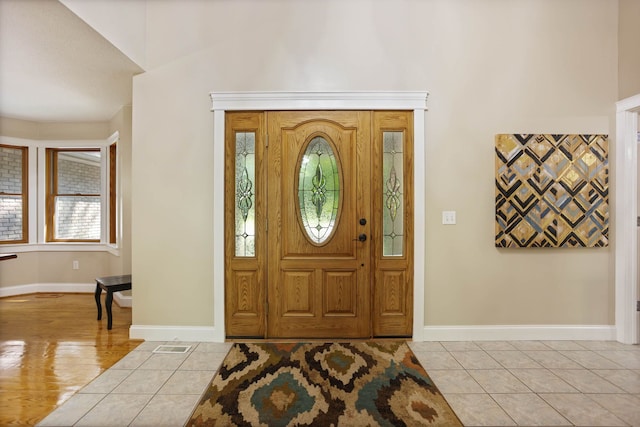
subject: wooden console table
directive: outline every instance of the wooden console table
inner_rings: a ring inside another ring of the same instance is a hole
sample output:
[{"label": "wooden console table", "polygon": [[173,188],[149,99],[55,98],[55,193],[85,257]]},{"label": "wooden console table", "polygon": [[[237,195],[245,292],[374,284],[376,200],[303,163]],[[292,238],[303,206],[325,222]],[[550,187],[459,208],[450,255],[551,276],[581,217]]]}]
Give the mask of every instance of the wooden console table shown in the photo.
[{"label": "wooden console table", "polygon": [[102,316],[102,308],[100,298],[102,290],[107,291],[105,303],[108,319],[107,329],[112,330],[112,309],[113,293],[116,292],[132,289],[132,275],[121,275],[119,276],[112,276],[96,278],[96,284],[95,297],[98,313],[97,320],[101,320]]}]

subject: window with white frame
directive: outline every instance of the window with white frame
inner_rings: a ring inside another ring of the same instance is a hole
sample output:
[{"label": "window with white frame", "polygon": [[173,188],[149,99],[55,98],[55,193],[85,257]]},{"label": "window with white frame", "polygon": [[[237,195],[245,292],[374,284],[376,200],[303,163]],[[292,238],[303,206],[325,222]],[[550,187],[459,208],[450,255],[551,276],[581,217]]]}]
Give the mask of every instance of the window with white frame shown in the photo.
[{"label": "window with white frame", "polygon": [[0,145],[0,243],[26,243],[28,238],[28,147],[18,146]]},{"label": "window with white frame", "polygon": [[107,140],[95,141],[37,141],[0,137],[0,244],[95,243],[99,244],[116,243],[116,147],[117,133]]},{"label": "window with white frame", "polygon": [[101,204],[102,200],[101,169],[101,154],[100,149],[72,149],[46,148],[46,179],[47,195],[46,206],[47,242],[76,241],[99,242],[101,233]]}]

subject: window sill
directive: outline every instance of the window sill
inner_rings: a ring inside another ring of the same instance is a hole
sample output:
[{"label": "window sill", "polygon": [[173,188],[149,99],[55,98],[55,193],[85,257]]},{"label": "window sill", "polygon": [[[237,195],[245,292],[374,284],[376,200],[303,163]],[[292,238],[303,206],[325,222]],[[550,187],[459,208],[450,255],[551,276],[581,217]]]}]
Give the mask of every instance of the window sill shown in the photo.
[{"label": "window sill", "polygon": [[5,252],[17,253],[34,252],[108,252],[113,255],[119,256],[119,249],[116,245],[101,243],[68,243],[51,243],[29,244],[12,244],[0,245],[0,251]]}]

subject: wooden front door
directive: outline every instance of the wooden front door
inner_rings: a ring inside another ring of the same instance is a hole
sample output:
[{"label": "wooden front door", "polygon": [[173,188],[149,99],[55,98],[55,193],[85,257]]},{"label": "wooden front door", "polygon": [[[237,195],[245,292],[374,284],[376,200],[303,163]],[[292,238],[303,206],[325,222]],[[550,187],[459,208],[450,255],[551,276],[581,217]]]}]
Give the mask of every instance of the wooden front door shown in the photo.
[{"label": "wooden front door", "polygon": [[227,337],[306,338],[367,338],[373,336],[410,336],[412,332],[412,222],[412,127],[410,112],[332,111],[226,113],[226,245],[225,316]]},{"label": "wooden front door", "polygon": [[370,115],[365,112],[285,112],[269,114],[268,192],[269,210],[268,214],[269,234],[268,252],[271,258],[268,271],[268,333],[275,337],[367,337],[371,335],[370,240]]}]

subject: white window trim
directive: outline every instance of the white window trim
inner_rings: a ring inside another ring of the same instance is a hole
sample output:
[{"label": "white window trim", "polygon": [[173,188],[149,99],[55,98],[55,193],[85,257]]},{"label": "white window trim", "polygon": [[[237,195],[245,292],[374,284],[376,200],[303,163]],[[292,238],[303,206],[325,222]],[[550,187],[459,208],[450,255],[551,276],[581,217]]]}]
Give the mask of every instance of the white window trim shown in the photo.
[{"label": "white window trim", "polygon": [[[109,243],[109,211],[108,196],[110,171],[109,164],[109,147],[119,139],[119,133],[117,131],[105,140],[35,140],[12,137],[0,136],[0,144],[28,147],[28,174],[29,178],[28,189],[28,202],[29,206],[28,217],[28,243],[4,244],[0,245],[0,251],[5,252],[66,251],[107,251],[115,255],[119,253],[120,234],[117,235],[117,241],[115,245]],[[100,242],[46,242],[46,176],[45,169],[47,148],[56,148],[61,149],[72,148],[100,148],[101,154],[101,236]],[[116,223],[120,223],[119,200],[116,201],[116,210],[118,217]]]},{"label": "white window trim", "polygon": [[[414,115],[414,157],[426,165],[425,116],[428,92],[424,91],[413,91],[391,92],[211,92],[212,105],[211,110],[214,114],[214,156],[213,160],[214,182],[214,206],[224,206],[225,111],[245,110],[412,110]],[[425,186],[426,173],[425,168],[414,168],[414,259],[422,262],[414,262],[414,278],[413,341],[424,341],[424,286],[426,278],[425,263],[421,261],[426,258],[426,229],[424,220],[426,213],[426,203]],[[214,230],[218,230],[222,234],[213,239],[214,341],[225,342],[224,253],[224,209],[214,209],[213,216]]]}]

